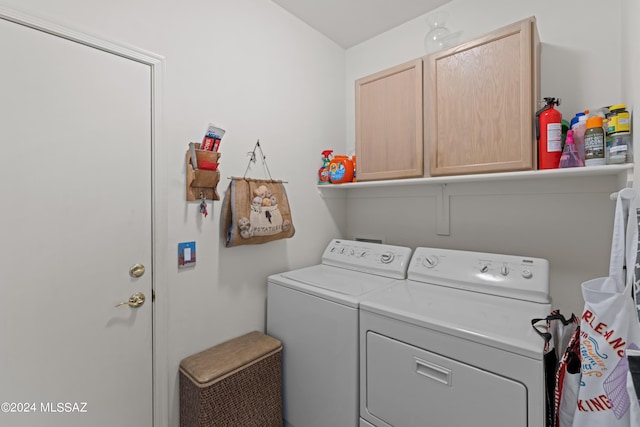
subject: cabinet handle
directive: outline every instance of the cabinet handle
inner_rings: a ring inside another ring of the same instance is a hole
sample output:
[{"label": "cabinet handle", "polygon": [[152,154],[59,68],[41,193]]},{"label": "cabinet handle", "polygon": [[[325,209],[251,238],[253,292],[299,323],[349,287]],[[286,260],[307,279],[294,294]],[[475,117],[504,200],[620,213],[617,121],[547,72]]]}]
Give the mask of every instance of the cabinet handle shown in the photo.
[{"label": "cabinet handle", "polygon": [[418,358],[414,357],[415,365],[415,370],[417,374],[421,375],[446,385],[451,386],[451,378],[452,372],[450,369],[437,365],[433,363],[422,360]]}]

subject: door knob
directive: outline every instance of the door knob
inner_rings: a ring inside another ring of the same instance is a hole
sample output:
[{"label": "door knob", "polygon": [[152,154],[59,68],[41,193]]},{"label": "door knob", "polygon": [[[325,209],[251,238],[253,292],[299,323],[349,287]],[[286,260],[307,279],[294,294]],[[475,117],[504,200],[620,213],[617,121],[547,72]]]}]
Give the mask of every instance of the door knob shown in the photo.
[{"label": "door knob", "polygon": [[138,292],[131,295],[131,296],[128,300],[120,303],[115,306],[115,307],[119,307],[125,305],[127,305],[132,308],[137,308],[144,304],[145,300],[145,295],[142,293]]},{"label": "door knob", "polygon": [[132,266],[129,271],[131,277],[137,278],[142,276],[145,272],[145,268],[144,265],[138,263]]}]

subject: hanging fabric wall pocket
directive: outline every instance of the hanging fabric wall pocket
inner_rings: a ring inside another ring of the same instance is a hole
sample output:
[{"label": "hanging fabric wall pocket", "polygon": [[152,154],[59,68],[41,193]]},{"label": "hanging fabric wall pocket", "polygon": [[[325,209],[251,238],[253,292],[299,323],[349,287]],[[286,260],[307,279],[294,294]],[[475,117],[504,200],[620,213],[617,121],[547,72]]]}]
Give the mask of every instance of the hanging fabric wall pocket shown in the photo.
[{"label": "hanging fabric wall pocket", "polygon": [[218,193],[216,188],[220,178],[220,173],[217,169],[219,159],[222,153],[198,149],[201,144],[195,143],[190,143],[190,148],[186,154],[186,201],[194,201],[203,199],[214,200],[220,200]]},{"label": "hanging fabric wall pocket", "polygon": [[[269,172],[269,179],[260,179],[246,178],[246,171],[244,177],[232,177],[224,197],[221,216],[224,240],[227,247],[250,244],[259,244],[290,237],[295,234],[290,207],[283,181],[271,179]],[[264,163],[264,157],[258,141],[255,147],[249,164],[255,161],[255,152],[259,149]]]}]

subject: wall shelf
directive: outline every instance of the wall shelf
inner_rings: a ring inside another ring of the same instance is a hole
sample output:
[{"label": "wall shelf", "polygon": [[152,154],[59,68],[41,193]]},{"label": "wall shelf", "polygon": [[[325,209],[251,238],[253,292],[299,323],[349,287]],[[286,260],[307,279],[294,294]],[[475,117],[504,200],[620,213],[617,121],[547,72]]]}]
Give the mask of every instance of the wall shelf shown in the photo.
[{"label": "wall shelf", "polygon": [[619,176],[624,185],[632,183],[633,164],[627,164],[557,169],[510,172],[463,175],[417,178],[371,181],[350,183],[317,185],[318,190],[323,197],[346,190],[354,190],[364,188],[376,188],[400,186],[427,185],[438,185],[471,182],[511,181],[517,180],[559,179],[572,177],[593,176]]},{"label": "wall shelf", "polygon": [[[436,197],[437,211],[436,225],[438,235],[450,235],[450,210],[451,184],[473,184],[494,182],[522,182],[523,186],[527,182],[537,182],[587,177],[612,177],[617,179],[618,189],[633,186],[633,164],[628,164],[582,167],[575,168],[494,173],[449,176],[370,181],[351,183],[317,185],[319,194],[324,198],[356,198],[364,194],[370,193],[365,189],[406,189],[412,187],[427,187],[431,189],[425,193]],[[547,187],[556,190],[556,183]]]}]

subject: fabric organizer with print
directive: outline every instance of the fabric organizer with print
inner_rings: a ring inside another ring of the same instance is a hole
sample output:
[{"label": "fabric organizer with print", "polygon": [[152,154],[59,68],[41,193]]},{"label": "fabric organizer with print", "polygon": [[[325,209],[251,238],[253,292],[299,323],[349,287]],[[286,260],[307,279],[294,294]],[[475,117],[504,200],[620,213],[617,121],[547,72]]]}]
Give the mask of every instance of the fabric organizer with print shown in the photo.
[{"label": "fabric organizer with print", "polygon": [[[251,244],[259,244],[290,237],[296,233],[293,225],[291,212],[283,180],[273,180],[266,164],[259,140],[251,153],[251,158],[244,177],[232,177],[224,196],[221,219],[222,223],[222,232],[226,247]],[[256,150],[259,150],[264,165],[270,179],[257,179],[245,177],[251,162],[256,162]]]}]

